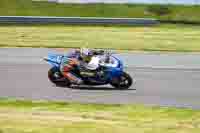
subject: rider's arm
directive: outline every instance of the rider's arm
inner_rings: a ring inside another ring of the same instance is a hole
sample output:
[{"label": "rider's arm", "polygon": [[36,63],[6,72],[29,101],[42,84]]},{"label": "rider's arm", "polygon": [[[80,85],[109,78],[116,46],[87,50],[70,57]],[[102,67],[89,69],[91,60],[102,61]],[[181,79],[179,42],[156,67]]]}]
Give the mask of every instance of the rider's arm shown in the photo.
[{"label": "rider's arm", "polygon": [[103,56],[105,57],[101,59],[99,63],[100,66],[109,67],[117,67],[118,63],[118,61],[114,58],[109,58],[109,59],[108,61],[106,56]]},{"label": "rider's arm", "polygon": [[103,55],[104,54],[104,50],[98,50],[92,49],[94,50],[91,50],[94,56],[95,55]]}]

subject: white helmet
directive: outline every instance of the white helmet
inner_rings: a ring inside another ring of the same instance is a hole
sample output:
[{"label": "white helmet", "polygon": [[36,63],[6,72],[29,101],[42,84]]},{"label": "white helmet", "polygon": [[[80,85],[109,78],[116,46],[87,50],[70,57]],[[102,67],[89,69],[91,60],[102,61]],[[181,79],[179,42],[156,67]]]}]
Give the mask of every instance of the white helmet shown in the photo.
[{"label": "white helmet", "polygon": [[90,54],[90,53],[89,49],[85,48],[81,48],[80,51],[81,56],[89,56]]}]

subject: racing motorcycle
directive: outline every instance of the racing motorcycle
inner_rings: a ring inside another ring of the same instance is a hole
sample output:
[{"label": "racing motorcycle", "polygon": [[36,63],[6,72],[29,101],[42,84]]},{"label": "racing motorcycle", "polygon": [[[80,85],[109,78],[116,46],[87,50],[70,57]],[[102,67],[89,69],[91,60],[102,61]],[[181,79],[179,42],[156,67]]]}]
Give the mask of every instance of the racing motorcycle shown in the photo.
[{"label": "racing motorcycle", "polygon": [[[83,81],[83,85],[96,86],[101,85],[105,85],[109,84],[115,88],[120,89],[127,89],[131,86],[133,81],[131,77],[128,73],[124,72],[123,62],[118,58],[111,53],[107,51],[106,56],[109,61],[101,60],[99,60],[99,67],[95,70],[87,70],[79,66],[74,66],[74,69],[71,70],[71,72],[79,76]],[[47,57],[44,58],[45,61],[52,65],[52,66],[48,72],[48,77],[50,81],[58,86],[71,87],[73,84],[67,78],[63,78],[63,76],[60,70],[60,66],[62,62],[63,57],[68,55],[65,55],[49,53]],[[97,56],[100,58],[105,57],[105,56],[106,55],[102,54]],[[66,58],[75,58],[69,56]]]}]

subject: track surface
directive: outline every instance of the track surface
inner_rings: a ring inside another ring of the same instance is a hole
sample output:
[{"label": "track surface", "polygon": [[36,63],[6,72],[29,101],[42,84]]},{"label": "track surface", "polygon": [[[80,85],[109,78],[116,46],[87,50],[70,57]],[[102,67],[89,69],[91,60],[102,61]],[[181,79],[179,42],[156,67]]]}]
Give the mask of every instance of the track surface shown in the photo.
[{"label": "track surface", "polygon": [[188,107],[200,109],[200,54],[186,54],[180,53],[162,54],[156,53],[152,54],[146,53],[142,53],[122,54],[118,55],[126,62],[127,70],[136,81],[134,85],[128,90],[113,90],[110,86],[92,87],[83,87],[74,89],[57,87],[50,83],[47,78],[47,72],[50,66],[42,60],[42,57],[47,55],[48,52],[56,52],[61,50],[46,49],[14,48],[0,48],[0,97],[6,97],[28,99],[46,100],[69,101],[86,103],[102,103],[111,104],[109,103],[119,104],[140,103],[148,105],[160,105],[167,106]]}]

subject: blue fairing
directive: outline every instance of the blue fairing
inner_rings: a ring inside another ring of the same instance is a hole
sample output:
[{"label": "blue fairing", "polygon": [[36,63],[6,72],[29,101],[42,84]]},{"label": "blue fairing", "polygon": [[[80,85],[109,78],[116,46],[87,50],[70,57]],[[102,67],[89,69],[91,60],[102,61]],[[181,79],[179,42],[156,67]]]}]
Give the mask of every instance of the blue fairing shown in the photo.
[{"label": "blue fairing", "polygon": [[57,67],[60,67],[61,62],[63,57],[65,56],[69,58],[77,58],[80,56],[73,51],[71,52],[70,52],[66,55],[55,54],[49,53],[47,58],[44,59],[50,64]]},{"label": "blue fairing", "polygon": [[123,65],[122,61],[118,58],[114,56],[111,57],[115,59],[118,61],[118,66],[116,67],[108,67],[108,69],[106,70],[108,73],[108,81],[110,81],[114,78],[116,77],[120,77],[122,75],[123,71]]},{"label": "blue fairing", "polygon": [[49,53],[47,58],[44,59],[50,64],[57,67],[61,67],[60,66],[62,59],[63,56],[62,55],[54,54]]}]

